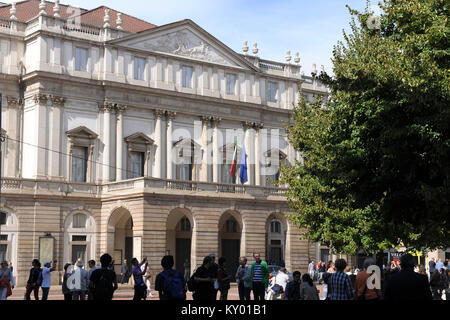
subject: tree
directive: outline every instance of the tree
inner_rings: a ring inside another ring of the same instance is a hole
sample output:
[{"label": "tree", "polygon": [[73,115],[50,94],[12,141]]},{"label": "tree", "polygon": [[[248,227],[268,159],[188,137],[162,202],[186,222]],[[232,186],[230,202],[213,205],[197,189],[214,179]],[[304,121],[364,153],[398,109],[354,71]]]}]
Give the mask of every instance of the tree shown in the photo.
[{"label": "tree", "polygon": [[344,41],[337,44],[333,52],[334,77],[321,73],[317,78],[329,86],[331,93],[325,104],[320,98],[312,103],[305,102],[303,96],[293,112],[293,125],[287,126],[289,139],[294,148],[302,153],[303,161],[291,167],[283,167],[281,182],[288,184],[287,198],[293,212],[289,217],[297,226],[306,229],[305,237],[329,245],[337,251],[354,254],[360,249],[374,253],[399,245],[434,249],[450,246],[449,220],[450,180],[450,145],[449,132],[450,116],[449,41],[448,2],[441,0],[386,0],[379,5],[383,13],[376,21],[369,11],[362,13],[348,8],[352,15],[351,34],[344,33]]}]

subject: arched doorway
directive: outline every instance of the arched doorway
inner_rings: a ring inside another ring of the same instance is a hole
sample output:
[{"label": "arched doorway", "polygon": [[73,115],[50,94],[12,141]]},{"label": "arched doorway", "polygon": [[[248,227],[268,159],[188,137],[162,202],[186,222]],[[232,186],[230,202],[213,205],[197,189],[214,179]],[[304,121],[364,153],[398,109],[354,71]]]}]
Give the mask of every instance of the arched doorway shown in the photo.
[{"label": "arched doorway", "polygon": [[87,261],[95,257],[96,231],[96,226],[94,218],[87,212],[77,211],[72,213],[66,218],[64,226],[65,226],[64,233],[64,261],[75,263],[80,257],[87,266]]},{"label": "arched doorway", "polygon": [[192,219],[192,216],[188,210],[180,208],[177,208],[169,214],[167,222],[166,245],[167,253],[173,256],[175,261],[175,268],[183,274],[184,274],[184,264],[187,260],[191,266],[190,271],[193,271],[194,266],[191,265],[192,242],[192,238],[194,223]]},{"label": "arched doorway", "polygon": [[[17,266],[17,251],[18,231],[18,220],[16,216],[9,210],[5,208],[0,208],[0,261],[5,261],[12,262],[13,266]],[[17,276],[17,267],[14,267],[14,276]]]},{"label": "arched doorway", "polygon": [[233,278],[236,273],[237,269],[239,265],[239,261],[241,245],[241,240],[242,226],[240,217],[238,213],[232,211],[228,211],[221,216],[219,223],[219,247],[220,257],[224,257],[226,260],[226,264],[228,272]]},{"label": "arched doorway", "polygon": [[133,220],[131,214],[127,209],[121,207],[114,210],[111,215],[108,224],[108,253],[112,256],[115,261],[115,269],[116,273],[120,273],[120,267],[124,259],[127,259],[127,263],[131,266],[131,262],[132,258],[136,258],[140,261],[142,259],[141,254],[141,237],[134,237],[133,232]]},{"label": "arched doorway", "polygon": [[287,227],[286,222],[284,218],[277,215],[271,215],[268,219],[266,225],[266,257],[268,264],[275,265],[280,265],[285,264],[286,235],[287,231]]}]

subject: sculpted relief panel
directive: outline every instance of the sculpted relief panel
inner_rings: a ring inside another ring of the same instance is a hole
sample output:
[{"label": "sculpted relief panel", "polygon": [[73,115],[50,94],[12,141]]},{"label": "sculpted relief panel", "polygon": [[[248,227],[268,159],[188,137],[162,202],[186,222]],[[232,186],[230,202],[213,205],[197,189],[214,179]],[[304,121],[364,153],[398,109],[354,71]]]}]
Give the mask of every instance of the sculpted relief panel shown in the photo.
[{"label": "sculpted relief panel", "polygon": [[186,29],[167,34],[158,38],[146,40],[133,44],[134,47],[141,49],[178,55],[225,65],[236,65],[226,59],[213,48],[191,32]]}]

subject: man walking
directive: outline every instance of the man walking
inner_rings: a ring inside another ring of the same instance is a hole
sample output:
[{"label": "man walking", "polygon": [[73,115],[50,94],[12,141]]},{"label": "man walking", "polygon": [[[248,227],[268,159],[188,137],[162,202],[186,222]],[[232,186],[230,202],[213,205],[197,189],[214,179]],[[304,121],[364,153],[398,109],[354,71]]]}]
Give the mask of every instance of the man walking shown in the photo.
[{"label": "man walking", "polygon": [[76,276],[73,284],[69,285],[69,288],[73,286],[72,295],[72,300],[84,300],[86,299],[86,295],[89,279],[89,272],[83,268],[84,265],[82,261],[78,261],[76,265],[78,268],[71,273]]},{"label": "man walking", "polygon": [[385,280],[386,284],[385,285],[384,300],[432,300],[432,296],[427,276],[414,272],[415,258],[410,254],[401,255],[400,262],[401,270]]},{"label": "man walking", "polygon": [[308,266],[308,272],[312,280],[314,281],[315,269],[315,267],[314,260],[311,260]]},{"label": "man walking", "polygon": [[92,293],[93,301],[108,301],[112,300],[114,292],[118,287],[116,279],[116,273],[109,268],[112,262],[112,258],[109,254],[105,254],[100,257],[101,268],[98,268],[92,272],[92,274],[90,278],[89,287]]},{"label": "man walking", "polygon": [[347,265],[346,261],[343,259],[336,259],[335,264],[336,272],[331,275],[328,281],[328,288],[327,297],[331,300],[351,300],[353,297],[353,290],[352,286],[351,281],[348,275],[343,272]]},{"label": "man walking", "polygon": [[268,268],[267,262],[261,259],[259,253],[255,253],[254,256],[255,261],[253,263],[251,269],[251,274],[250,278],[251,282],[251,287],[253,291],[254,299],[256,301],[261,301],[265,300],[265,290],[268,286],[269,273]]},{"label": "man walking", "polygon": [[250,299],[251,285],[250,275],[251,271],[250,266],[247,265],[247,258],[243,256],[244,257],[240,257],[239,262],[239,266],[238,268],[235,276],[238,286],[239,299],[241,300],[245,300],[249,301]]},{"label": "man walking", "polygon": [[57,260],[53,260],[53,266],[51,261],[45,261],[44,263],[44,267],[42,271],[42,285],[41,285],[43,293],[42,298],[43,301],[47,301],[49,292],[51,285],[51,272],[55,271],[56,270],[56,266]]},{"label": "man walking", "polygon": [[130,272],[128,264],[126,259],[124,259],[121,268],[121,284],[128,284],[129,279],[130,275]]},{"label": "man walking", "polygon": [[155,282],[155,290],[159,292],[159,296],[160,300],[169,300],[182,301],[186,300],[185,282],[182,274],[177,270],[172,269],[174,265],[174,261],[173,256],[168,255],[163,257],[161,261],[161,265],[164,270],[157,275]]},{"label": "man walking", "polygon": [[436,269],[436,265],[435,260],[436,259],[432,258],[431,259],[429,262],[429,280],[431,279],[431,275],[433,274]]}]

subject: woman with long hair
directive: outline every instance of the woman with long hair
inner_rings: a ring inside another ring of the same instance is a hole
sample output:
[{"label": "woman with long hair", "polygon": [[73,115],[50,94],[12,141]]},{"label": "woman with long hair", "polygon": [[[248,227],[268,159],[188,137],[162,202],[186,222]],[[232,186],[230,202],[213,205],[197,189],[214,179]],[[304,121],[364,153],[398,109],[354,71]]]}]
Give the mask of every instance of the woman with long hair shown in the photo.
[{"label": "woman with long hair", "polygon": [[302,275],[302,283],[300,286],[300,299],[303,300],[320,300],[318,293],[320,293],[319,292],[313,282],[313,281],[308,273]]}]

